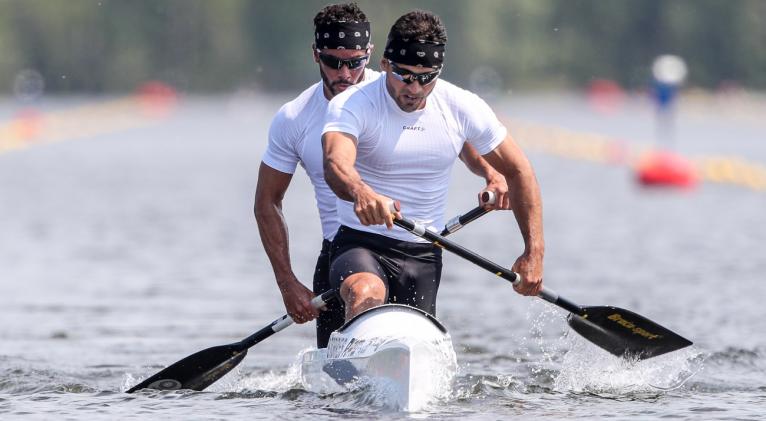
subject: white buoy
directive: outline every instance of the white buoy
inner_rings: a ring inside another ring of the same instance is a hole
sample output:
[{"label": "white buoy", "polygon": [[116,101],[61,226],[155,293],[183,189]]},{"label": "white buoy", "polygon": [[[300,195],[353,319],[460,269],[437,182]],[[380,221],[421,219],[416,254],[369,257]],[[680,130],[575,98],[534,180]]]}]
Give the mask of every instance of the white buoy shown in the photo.
[{"label": "white buoy", "polygon": [[679,56],[667,54],[669,55],[659,55],[654,61],[652,67],[652,73],[656,81],[673,86],[678,86],[684,82],[688,71],[687,67],[683,59]]}]

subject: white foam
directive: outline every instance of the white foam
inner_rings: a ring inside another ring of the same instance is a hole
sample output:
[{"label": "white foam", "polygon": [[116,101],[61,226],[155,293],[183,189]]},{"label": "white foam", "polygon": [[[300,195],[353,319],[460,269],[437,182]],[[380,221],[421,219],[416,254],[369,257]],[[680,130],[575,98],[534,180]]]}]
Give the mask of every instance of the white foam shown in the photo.
[{"label": "white foam", "polygon": [[679,388],[690,378],[702,369],[704,358],[703,353],[693,347],[684,349],[641,361],[631,361],[616,357],[590,343],[573,332],[570,336],[570,349],[564,356],[559,373],[554,382],[554,389],[560,391],[603,393],[609,394],[648,393]]},{"label": "white foam", "polygon": [[251,390],[257,390],[283,393],[293,389],[303,389],[300,374],[300,367],[303,354],[313,348],[308,348],[301,351],[293,362],[288,367],[286,371],[282,372],[271,370],[267,372],[261,372],[253,373],[237,379],[234,387],[229,387],[228,390],[244,391]]}]

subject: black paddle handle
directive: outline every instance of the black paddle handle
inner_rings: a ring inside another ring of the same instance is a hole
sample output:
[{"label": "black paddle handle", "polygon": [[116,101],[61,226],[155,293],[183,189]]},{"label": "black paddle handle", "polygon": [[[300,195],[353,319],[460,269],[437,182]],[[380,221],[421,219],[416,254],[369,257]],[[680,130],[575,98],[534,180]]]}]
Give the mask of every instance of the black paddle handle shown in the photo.
[{"label": "black paddle handle", "polygon": [[458,216],[449,220],[440,235],[445,236],[454,233],[469,223],[490,212],[492,209],[485,209],[484,206],[494,204],[496,199],[495,193],[492,191],[485,191],[481,193],[481,199],[482,205],[478,206],[466,213]]},{"label": "black paddle handle", "polygon": [[[239,342],[239,346],[243,347],[243,349],[247,349],[289,326],[293,324],[294,322],[288,314],[285,314],[268,325]],[[329,290],[312,299],[312,304],[315,308],[320,309],[324,308],[328,304],[338,299],[337,292],[336,290]]]},{"label": "black paddle handle", "polygon": [[[434,232],[428,230],[422,225],[417,223],[407,218],[403,217],[394,219],[394,224],[414,234],[431,242],[435,245],[453,253],[461,257],[510,282],[515,285],[521,281],[520,275],[489,260],[453,242]],[[572,313],[581,315],[585,312],[582,307],[560,296],[552,290],[544,288],[539,292],[539,297]],[[398,210],[397,204],[392,204],[392,210]]]}]

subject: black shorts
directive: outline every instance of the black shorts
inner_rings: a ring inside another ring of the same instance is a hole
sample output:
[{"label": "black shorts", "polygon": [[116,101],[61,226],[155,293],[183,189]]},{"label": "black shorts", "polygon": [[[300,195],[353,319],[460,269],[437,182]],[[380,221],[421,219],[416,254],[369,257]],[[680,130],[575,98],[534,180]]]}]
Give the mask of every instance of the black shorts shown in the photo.
[{"label": "black shorts", "polygon": [[[326,348],[331,333],[339,328],[343,325],[345,317],[345,312],[343,303],[339,296],[334,302],[328,303],[324,311],[321,311],[316,321],[316,326],[317,348]],[[313,279],[313,292],[318,295],[330,289],[329,277],[330,255],[331,243],[327,240],[323,240],[321,252],[318,258]]]},{"label": "black shorts", "polygon": [[331,286],[339,288],[344,279],[353,273],[370,272],[380,277],[386,285],[388,303],[404,304],[418,308],[436,316],[436,298],[440,282],[442,266],[442,250],[429,243],[407,242],[371,233],[356,230],[341,225],[332,244],[331,260],[329,281]]}]

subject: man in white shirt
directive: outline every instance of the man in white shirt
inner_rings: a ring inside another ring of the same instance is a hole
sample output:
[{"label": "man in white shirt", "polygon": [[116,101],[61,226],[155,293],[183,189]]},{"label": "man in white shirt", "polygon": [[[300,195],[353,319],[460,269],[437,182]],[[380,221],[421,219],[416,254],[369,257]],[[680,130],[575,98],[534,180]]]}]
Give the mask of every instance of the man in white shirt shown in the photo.
[{"label": "man in white shirt", "polygon": [[329,104],[323,135],[326,181],[338,197],[338,216],[341,226],[333,241],[330,283],[339,289],[345,304],[346,321],[369,308],[389,302],[411,305],[433,314],[441,273],[441,249],[404,230],[394,227],[389,205],[393,199],[401,202],[401,213],[433,229],[441,228],[451,167],[467,141],[508,181],[509,191],[500,195],[499,200],[510,203],[525,243],[525,250],[512,267],[524,280],[514,289],[522,295],[537,295],[542,285],[544,244],[540,193],[531,165],[486,103],[477,96],[439,78],[444,60],[446,31],[438,16],[426,11],[414,11],[401,16],[391,28],[381,65],[386,75],[373,82],[349,89],[335,97]]},{"label": "man in white shirt", "polygon": [[[299,324],[317,318],[317,347],[326,347],[330,334],[344,323],[343,303],[330,303],[325,311],[319,312],[309,304],[314,295],[330,290],[328,278],[330,243],[339,227],[336,210],[336,197],[324,180],[321,134],[328,101],[351,86],[376,80],[381,74],[365,68],[373,48],[370,42],[370,22],[355,3],[327,5],[314,18],[315,33],[312,48],[314,60],[319,66],[321,81],[312,85],[293,100],[284,105],[273,119],[269,132],[269,143],[260,165],[254,209],[262,243],[269,258],[288,314]],[[298,164],[303,166],[313,185],[324,237],[313,280],[313,292],[298,280],[291,266],[289,254],[288,231],[282,212],[282,200]],[[488,188],[499,194],[508,190],[504,178],[487,164],[471,148],[464,148],[462,155],[471,170],[487,179]],[[507,209],[510,204],[498,202],[496,209]]]}]

